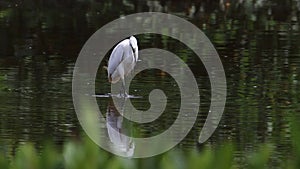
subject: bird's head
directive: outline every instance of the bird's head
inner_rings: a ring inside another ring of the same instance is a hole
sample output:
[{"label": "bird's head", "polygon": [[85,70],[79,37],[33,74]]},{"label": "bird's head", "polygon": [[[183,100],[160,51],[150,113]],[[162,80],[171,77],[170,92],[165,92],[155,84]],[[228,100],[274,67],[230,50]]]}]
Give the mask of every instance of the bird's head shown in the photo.
[{"label": "bird's head", "polygon": [[137,39],[133,36],[132,35],[129,39],[131,47],[132,47],[135,59],[135,61],[138,61],[138,50]]},{"label": "bird's head", "polygon": [[136,50],[138,49],[137,40],[134,36],[132,36],[128,39],[130,40],[130,43],[135,51]]}]

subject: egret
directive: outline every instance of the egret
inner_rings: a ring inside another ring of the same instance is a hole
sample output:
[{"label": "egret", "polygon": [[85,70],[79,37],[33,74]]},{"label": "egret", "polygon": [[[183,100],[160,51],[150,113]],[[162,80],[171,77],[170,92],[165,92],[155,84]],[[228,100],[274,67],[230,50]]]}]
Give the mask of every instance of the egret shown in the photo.
[{"label": "egret", "polygon": [[[113,50],[110,56],[108,63],[107,72],[108,70],[108,76],[109,82],[113,84],[117,83],[121,78],[122,81],[122,85],[124,97],[128,96],[127,95],[125,87],[125,78],[134,68],[138,59],[138,50],[137,39],[133,36],[132,36],[128,39],[126,39],[120,42]],[[120,93],[121,95],[121,90]]]}]

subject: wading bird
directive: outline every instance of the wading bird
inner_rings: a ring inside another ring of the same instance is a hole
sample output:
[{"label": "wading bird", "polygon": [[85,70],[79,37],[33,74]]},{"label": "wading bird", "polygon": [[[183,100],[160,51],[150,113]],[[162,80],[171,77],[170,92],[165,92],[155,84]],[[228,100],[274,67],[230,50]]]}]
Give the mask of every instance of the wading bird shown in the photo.
[{"label": "wading bird", "polygon": [[120,92],[125,98],[127,95],[125,85],[125,78],[134,68],[138,59],[138,50],[137,39],[133,36],[132,36],[128,39],[126,39],[120,42],[113,50],[110,56],[108,63],[107,72],[108,70],[108,78],[110,83],[117,83],[121,78],[122,82],[122,89]]}]

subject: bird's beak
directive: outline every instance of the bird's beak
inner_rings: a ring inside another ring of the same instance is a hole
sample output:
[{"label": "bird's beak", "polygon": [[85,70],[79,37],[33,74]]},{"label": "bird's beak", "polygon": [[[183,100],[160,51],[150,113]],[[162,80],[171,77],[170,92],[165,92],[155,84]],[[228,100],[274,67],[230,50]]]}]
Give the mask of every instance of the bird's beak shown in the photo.
[{"label": "bird's beak", "polygon": [[136,63],[137,61],[136,54],[134,52],[134,57]]},{"label": "bird's beak", "polygon": [[134,55],[135,62],[137,62],[136,49],[135,48],[133,53]]}]

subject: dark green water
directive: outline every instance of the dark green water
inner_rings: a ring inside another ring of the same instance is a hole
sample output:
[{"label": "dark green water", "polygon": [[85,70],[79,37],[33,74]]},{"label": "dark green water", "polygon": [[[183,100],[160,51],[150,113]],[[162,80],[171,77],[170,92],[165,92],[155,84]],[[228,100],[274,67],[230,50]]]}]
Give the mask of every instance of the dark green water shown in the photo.
[{"label": "dark green water", "polygon": [[[28,141],[41,145],[42,141],[49,139],[54,141],[58,144],[69,138],[77,137],[82,130],[77,120],[72,101],[72,75],[75,62],[79,52],[87,39],[98,29],[107,23],[124,15],[136,12],[163,9],[171,14],[175,14],[188,20],[204,31],[216,48],[223,63],[227,79],[227,89],[228,93],[225,111],[220,124],[213,136],[203,146],[215,146],[228,141],[236,142],[238,150],[236,154],[238,160],[243,160],[243,154],[253,150],[260,143],[272,142],[277,153],[272,159],[274,165],[279,164],[284,157],[289,155],[291,145],[290,134],[290,125],[291,117],[298,114],[300,110],[299,101],[299,79],[300,56],[299,1],[269,1],[253,4],[249,1],[241,4],[235,3],[228,3],[223,6],[217,1],[201,1],[198,12],[194,15],[186,13],[191,10],[191,3],[174,1],[165,3],[168,8],[160,7],[150,8],[146,1],[99,1],[65,1],[60,3],[55,1],[31,1],[0,1],[0,135],[2,146],[13,152],[16,146],[23,142]],[[201,96],[201,104],[199,116],[193,129],[186,138],[177,147],[188,149],[193,149],[201,147],[196,143],[210,105],[210,84],[205,70],[200,60],[184,45],[174,39],[158,35],[146,34],[137,36],[141,49],[156,47],[171,51],[176,54],[190,66],[198,82]],[[174,80],[163,72],[156,70],[142,72],[136,77],[130,87],[130,94],[145,96],[143,99],[136,99],[133,103],[139,109],[148,109],[150,105],[146,98],[149,92],[158,86],[167,93],[170,102],[163,115],[156,121],[147,125],[133,125],[138,130],[146,136],[158,134],[170,126],[178,114],[180,96]],[[106,77],[106,72],[100,68],[96,84],[102,84],[95,88],[97,93],[104,93],[110,89]],[[108,106],[109,98],[98,98],[100,109],[105,112]],[[195,2],[196,8],[200,3]]]}]

